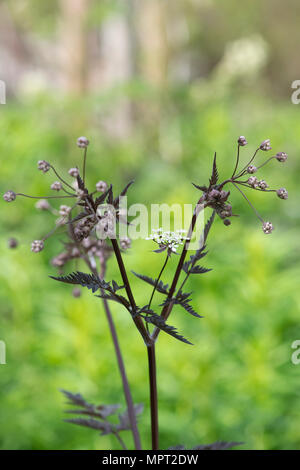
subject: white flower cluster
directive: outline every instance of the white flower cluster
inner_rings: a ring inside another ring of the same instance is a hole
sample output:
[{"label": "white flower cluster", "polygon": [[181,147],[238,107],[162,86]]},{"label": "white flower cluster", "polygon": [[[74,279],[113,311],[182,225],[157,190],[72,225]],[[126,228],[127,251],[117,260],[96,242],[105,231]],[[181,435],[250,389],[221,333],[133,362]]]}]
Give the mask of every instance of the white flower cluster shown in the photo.
[{"label": "white flower cluster", "polygon": [[165,247],[172,252],[176,253],[178,247],[183,244],[183,242],[188,239],[184,235],[186,232],[186,230],[176,230],[176,232],[172,232],[170,231],[164,232],[162,228],[157,229],[153,229],[149,237],[146,238],[146,240],[152,240],[158,244],[161,248]]}]

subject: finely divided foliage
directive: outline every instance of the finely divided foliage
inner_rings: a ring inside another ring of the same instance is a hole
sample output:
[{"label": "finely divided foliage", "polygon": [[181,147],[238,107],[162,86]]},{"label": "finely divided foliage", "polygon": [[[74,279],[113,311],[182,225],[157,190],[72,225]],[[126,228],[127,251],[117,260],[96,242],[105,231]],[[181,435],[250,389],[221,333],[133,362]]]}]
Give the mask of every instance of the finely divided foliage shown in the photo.
[{"label": "finely divided foliage", "polygon": [[[262,229],[265,234],[270,234],[273,229],[272,223],[264,220],[250,201],[244,191],[249,190],[274,193],[278,198],[285,200],[289,197],[286,188],[271,189],[265,179],[258,179],[256,175],[260,169],[272,161],[285,163],[288,158],[286,152],[278,152],[263,162],[259,162],[259,156],[263,153],[271,150],[270,140],[266,139],[259,145],[245,165],[240,168],[240,149],[248,145],[246,138],[242,135],[237,142],[237,154],[232,175],[220,183],[216,152],[214,156],[211,175],[207,185],[193,183],[200,196],[195,208],[187,235],[184,230],[173,232],[164,232],[164,228],[155,229],[148,238],[159,246],[153,252],[164,257],[164,262],[158,275],[154,277],[132,271],[135,276],[151,288],[150,298],[142,302],[146,305],[141,307],[137,305],[123,259],[124,252],[131,247],[131,241],[127,238],[117,241],[115,229],[117,223],[129,224],[120,206],[121,198],[126,195],[134,181],[130,181],[118,195],[114,196],[112,184],[99,180],[94,190],[87,188],[85,175],[89,140],[85,137],[80,137],[77,141],[77,145],[83,152],[83,161],[82,172],[75,166],[68,170],[67,178],[72,178],[74,182],[69,182],[59,174],[52,164],[43,160],[38,161],[38,169],[45,175],[54,173],[56,180],[50,184],[51,196],[33,196],[9,190],[3,196],[4,201],[10,203],[21,197],[37,199],[36,208],[58,217],[50,233],[32,242],[31,249],[34,253],[42,252],[52,234],[63,228],[67,237],[62,250],[52,260],[53,266],[58,269],[58,275],[50,278],[63,283],[88,288],[96,297],[101,299],[112,337],[127,407],[126,411],[118,415],[118,421],[111,421],[111,417],[116,415],[119,405],[94,405],[87,402],[81,395],[63,391],[70,403],[77,408],[66,412],[80,416],[66,421],[100,431],[102,435],[113,434],[123,448],[127,448],[119,433],[125,430],[131,430],[136,450],[142,448],[136,417],[142,410],[142,405],[134,405],[113,319],[108,301],[114,301],[126,309],[147,347],[150,389],[151,427],[152,449],[159,449],[158,408],[156,370],[155,347],[160,330],[187,345],[193,344],[167,322],[174,306],[180,307],[187,313],[198,318],[203,318],[191,304],[193,292],[185,292],[183,288],[191,275],[200,275],[208,273],[211,269],[201,264],[207,253],[207,239],[217,215],[222,220],[225,226],[229,226],[234,215],[232,206],[229,202],[230,192],[228,185],[237,190],[253,210],[262,224]],[[211,213],[201,234],[199,247],[187,260],[187,252],[200,210],[210,209]],[[113,257],[116,261],[122,281],[120,285],[115,279],[109,282],[105,280],[107,261]],[[225,449],[241,444],[237,442],[221,442],[198,446],[193,449]],[[179,255],[173,276],[167,284],[163,279],[166,267],[170,259],[174,260]],[[69,274],[64,273],[65,268],[70,261],[80,262],[85,265],[88,272],[76,271]],[[154,307],[150,306],[157,295],[163,296],[163,300]],[[63,200],[58,211],[52,204],[56,199]],[[17,240],[9,241],[8,247],[15,249],[18,245]],[[80,298],[80,291],[77,286],[73,291],[74,297]],[[99,237],[96,228],[100,230],[103,236]],[[67,206],[66,201],[70,200],[72,204]],[[184,447],[177,446],[176,450]]]}]

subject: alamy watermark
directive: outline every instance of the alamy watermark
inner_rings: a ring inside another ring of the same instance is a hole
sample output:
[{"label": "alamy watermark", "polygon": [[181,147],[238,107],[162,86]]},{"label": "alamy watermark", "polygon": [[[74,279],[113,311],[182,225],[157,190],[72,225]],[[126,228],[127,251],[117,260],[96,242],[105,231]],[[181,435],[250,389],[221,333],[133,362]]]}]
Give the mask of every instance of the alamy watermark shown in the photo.
[{"label": "alamy watermark", "polygon": [[292,103],[297,105],[300,104],[300,80],[294,80],[291,85],[291,88],[295,90],[292,94],[291,97],[291,99]]},{"label": "alamy watermark", "polygon": [[[100,205],[97,210],[99,221],[96,226],[96,232],[97,238],[105,240],[108,237],[112,239],[118,238],[122,240],[128,238],[132,240],[141,239],[151,239],[160,245],[167,244],[174,248],[184,240],[189,239],[186,250],[198,250],[202,245],[202,241],[204,225],[204,204],[198,204],[195,209],[192,204],[175,204],[171,205],[165,204],[151,204],[150,208],[143,204],[137,203],[127,207],[127,196],[123,196],[119,198],[119,206],[117,211],[113,205],[107,204]],[[189,234],[190,221],[196,211],[198,216],[193,232]],[[150,233],[151,231],[158,235],[153,237]],[[118,219],[121,223],[117,224]]]},{"label": "alamy watermark", "polygon": [[6,364],[6,345],[4,341],[0,340],[0,365],[2,365]]},{"label": "alamy watermark", "polygon": [[2,80],[0,80],[0,104],[6,104],[6,85],[4,81]]},{"label": "alamy watermark", "polygon": [[291,348],[296,350],[292,353],[291,358],[291,362],[295,365],[296,365],[300,364],[300,340],[296,340],[291,344]]}]

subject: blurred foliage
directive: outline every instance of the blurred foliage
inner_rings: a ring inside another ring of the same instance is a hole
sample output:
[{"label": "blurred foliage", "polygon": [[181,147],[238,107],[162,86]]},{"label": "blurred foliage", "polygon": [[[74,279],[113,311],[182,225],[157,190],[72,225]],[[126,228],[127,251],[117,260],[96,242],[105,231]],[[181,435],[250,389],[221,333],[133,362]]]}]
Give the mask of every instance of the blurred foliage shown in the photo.
[{"label": "blurred foliage", "polygon": [[[249,193],[251,199],[265,219],[271,221],[276,229],[271,236],[264,236],[259,222],[239,194],[233,193],[230,199],[239,217],[227,228],[217,219],[208,241],[209,253],[204,262],[214,271],[190,281],[194,308],[206,318],[195,319],[177,307],[170,320],[195,346],[184,345],[162,333],[157,347],[161,446],[166,448],[180,443],[188,447],[220,440],[244,441],[247,449],[296,449],[300,447],[298,385],[299,369],[291,363],[291,343],[299,337],[299,206],[299,109],[288,100],[280,102],[270,90],[288,96],[295,73],[294,49],[299,28],[296,13],[300,3],[291,0],[292,13],[279,1],[247,2],[246,14],[240,2],[199,2],[206,11],[194,15],[197,2],[189,0],[181,3],[189,15],[190,40],[187,48],[193,54],[202,44],[201,69],[215,72],[205,80],[193,81],[190,85],[174,84],[160,90],[140,79],[77,99],[48,92],[20,96],[0,108],[1,152],[0,193],[10,189],[31,194],[47,195],[52,178],[37,172],[36,163],[39,159],[49,160],[61,171],[80,164],[81,154],[75,144],[78,135],[87,135],[91,142],[88,158],[88,182],[91,187],[100,179],[113,182],[117,191],[133,177],[136,183],[128,194],[130,203],[195,203],[199,194],[190,183],[205,184],[211,168],[213,153],[217,152],[220,175],[225,178],[233,169],[238,135],[245,135],[250,145],[242,149],[243,162],[264,138],[270,138],[274,151],[286,151],[290,156],[285,166],[275,161],[262,172],[269,185],[288,188],[289,200],[282,201],[272,194]],[[59,388],[82,393],[88,401],[106,404],[124,403],[115,357],[101,301],[86,291],[79,300],[71,296],[72,287],[57,284],[47,276],[56,273],[49,261],[59,250],[63,237],[58,235],[50,239],[45,250],[39,256],[30,252],[30,242],[44,235],[54,225],[50,215],[36,211],[33,201],[19,198],[12,204],[0,203],[0,253],[1,259],[0,306],[0,339],[7,343],[7,365],[0,365],[0,446],[4,449],[110,449],[119,446],[110,436],[100,437],[92,430],[77,428],[63,422],[64,401]],[[145,403],[145,412],[139,419],[144,447],[150,447],[146,356],[143,343],[126,311],[112,305],[135,403]],[[258,32],[271,48],[266,74],[220,76],[214,67],[224,52],[224,43]],[[49,34],[55,20],[56,6],[33,1],[13,3],[15,16],[24,19],[24,28]],[[151,243],[139,239],[125,257],[127,268],[153,276],[160,269],[163,258],[151,252]],[[113,123],[117,111],[124,102],[129,102],[134,124],[127,137],[117,138],[106,126],[108,118]],[[144,284],[132,275],[130,279],[138,301],[142,304],[146,290]],[[17,250],[7,250],[7,238],[14,236],[21,242]],[[113,259],[106,278],[119,277]],[[168,283],[175,263],[175,258],[168,266],[164,281]],[[108,14],[107,1],[96,13],[99,18]],[[41,9],[31,16],[31,5]],[[131,446],[130,433],[125,438]]]}]

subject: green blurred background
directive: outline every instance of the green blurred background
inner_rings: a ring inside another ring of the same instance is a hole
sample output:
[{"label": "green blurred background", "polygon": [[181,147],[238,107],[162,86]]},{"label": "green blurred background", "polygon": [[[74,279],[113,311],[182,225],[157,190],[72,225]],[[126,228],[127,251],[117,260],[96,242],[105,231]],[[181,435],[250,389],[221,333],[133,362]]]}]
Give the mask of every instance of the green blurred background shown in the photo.
[{"label": "green blurred background", "polygon": [[[300,449],[300,396],[299,383],[300,366],[291,364],[292,342],[300,338],[299,315],[299,194],[300,108],[291,102],[291,83],[299,77],[298,56],[300,3],[295,0],[236,1],[198,0],[101,0],[65,0],[46,2],[35,0],[13,0],[0,3],[0,79],[5,81],[7,89],[6,105],[0,105],[1,154],[0,193],[10,189],[31,194],[46,194],[53,179],[36,171],[36,161],[44,158],[63,170],[80,164],[81,154],[75,143],[80,134],[90,138],[88,180],[92,186],[100,179],[111,181],[118,190],[133,177],[136,183],[129,193],[129,203],[194,203],[199,195],[190,183],[206,184],[215,150],[222,178],[226,178],[233,167],[238,135],[245,135],[250,144],[241,151],[245,160],[263,139],[270,138],[274,151],[286,151],[290,156],[285,166],[275,161],[261,173],[273,187],[287,187],[290,199],[282,201],[272,194],[250,193],[251,199],[266,220],[271,220],[276,229],[270,237],[262,234],[261,225],[239,194],[232,193],[231,200],[239,217],[227,228],[218,219],[211,232],[205,264],[214,271],[190,281],[194,308],[206,317],[199,320],[175,308],[170,322],[195,344],[191,348],[161,333],[157,347],[161,448],[183,443],[188,447],[217,440],[244,441],[244,449]],[[104,449],[119,448],[113,437],[100,437],[95,431],[63,423],[64,400],[59,388],[82,393],[89,402],[124,404],[114,352],[101,302],[86,290],[80,299],[73,298],[69,286],[55,284],[48,276],[56,273],[49,260],[58,252],[59,237],[52,238],[39,256],[30,252],[30,242],[44,235],[54,225],[50,214],[37,212],[31,200],[19,199],[12,206],[1,202],[0,253],[1,259],[0,306],[0,337],[7,345],[7,365],[0,365],[0,444],[2,449]],[[112,305],[135,401],[146,405],[139,422],[145,449],[150,447],[146,356],[143,343],[126,312]],[[127,268],[153,276],[159,270],[163,258],[151,252],[150,242],[137,241],[125,257]],[[138,302],[143,302],[146,289],[142,282],[130,276]],[[7,250],[7,239],[13,235],[21,242],[18,250]],[[170,261],[164,280],[169,281],[176,259]],[[112,261],[107,278],[119,277]],[[125,442],[132,444],[130,433],[124,433]]]}]

